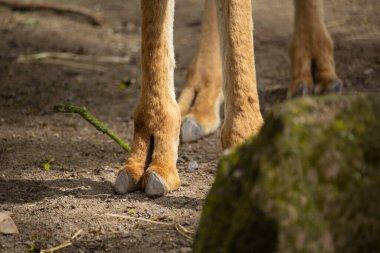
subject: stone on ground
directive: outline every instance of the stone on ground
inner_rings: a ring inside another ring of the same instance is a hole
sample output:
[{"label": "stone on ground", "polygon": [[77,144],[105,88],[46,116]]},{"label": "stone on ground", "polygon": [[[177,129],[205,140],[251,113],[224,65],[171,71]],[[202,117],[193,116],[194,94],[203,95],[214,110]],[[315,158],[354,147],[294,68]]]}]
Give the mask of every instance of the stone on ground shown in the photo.
[{"label": "stone on ground", "polygon": [[306,98],[288,102],[277,107],[266,118],[266,123],[259,134],[240,146],[231,151],[221,159],[215,182],[207,198],[195,240],[194,252],[280,252],[284,253],[305,252],[309,253],[352,252],[379,252],[380,246],[380,94],[368,95],[363,94],[354,96],[331,96],[314,99]]}]

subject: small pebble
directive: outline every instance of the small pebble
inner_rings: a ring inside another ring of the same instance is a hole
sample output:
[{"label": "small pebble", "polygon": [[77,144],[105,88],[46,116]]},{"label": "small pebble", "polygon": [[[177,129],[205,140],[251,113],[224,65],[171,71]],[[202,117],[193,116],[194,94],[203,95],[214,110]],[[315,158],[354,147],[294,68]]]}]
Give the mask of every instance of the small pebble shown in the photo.
[{"label": "small pebble", "polygon": [[24,244],[28,246],[31,246],[35,243],[33,241],[27,240],[29,241],[25,241]]},{"label": "small pebble", "polygon": [[364,73],[366,75],[370,75],[375,71],[371,68],[369,68],[365,70]]},{"label": "small pebble", "polygon": [[194,170],[198,169],[199,166],[197,162],[195,161],[190,161],[188,165],[188,169],[190,170]]}]

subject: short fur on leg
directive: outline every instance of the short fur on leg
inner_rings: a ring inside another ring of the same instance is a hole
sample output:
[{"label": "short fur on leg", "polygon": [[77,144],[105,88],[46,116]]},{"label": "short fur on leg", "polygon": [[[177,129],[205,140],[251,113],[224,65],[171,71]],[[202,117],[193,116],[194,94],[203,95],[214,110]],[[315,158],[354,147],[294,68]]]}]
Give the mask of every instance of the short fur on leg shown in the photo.
[{"label": "short fur on leg", "polygon": [[138,187],[129,187],[130,184],[141,186],[149,196],[159,196],[180,187],[180,180],[176,168],[177,152],[179,141],[180,124],[181,120],[179,107],[175,99],[173,73],[175,65],[173,43],[173,24],[174,0],[163,0],[157,1],[141,0],[142,18],[142,83],[140,95],[134,115],[135,130],[131,154],[127,160],[126,164],[120,171],[115,184],[121,193],[126,189],[134,190]]},{"label": "short fur on leg", "polygon": [[288,97],[294,97],[307,95],[334,92],[340,93],[342,89],[342,83],[337,76],[335,70],[335,66],[333,54],[333,42],[328,32],[324,23],[322,0],[294,0],[295,8],[295,21],[294,34],[290,49],[290,53],[292,65],[292,83],[289,88],[288,93]]},{"label": "short fur on leg", "polygon": [[251,0],[219,0],[217,3],[217,12],[218,16],[219,32],[221,40],[221,48],[223,75],[223,89],[225,101],[225,119],[222,130],[222,148],[228,148],[240,143],[250,136],[258,132],[264,122],[260,112],[258,94],[256,82],[256,75],[254,62],[253,39],[253,31],[252,8]]},{"label": "short fur on leg", "polygon": [[215,1],[213,0],[206,0],[203,17],[203,23],[200,43],[196,54],[188,70],[186,79],[186,83],[179,99],[179,105],[181,109],[182,120],[181,141],[186,142],[193,141],[214,132],[220,126],[220,106],[223,101],[223,97],[221,85],[222,81],[221,61],[220,54]]},{"label": "short fur on leg", "polygon": [[[201,42],[197,55],[189,69],[187,82],[179,100],[179,107],[175,99],[173,76],[174,66],[173,33],[174,0],[141,0],[142,16],[142,88],[134,116],[135,129],[131,155],[117,177],[114,189],[119,193],[129,192],[142,187],[149,196],[160,196],[181,186],[176,166],[181,120],[182,115],[182,140],[189,141],[197,139],[214,131],[220,125],[219,108],[224,96],[225,104],[225,119],[222,129],[222,148],[229,148],[242,142],[251,135],[257,133],[264,122],[260,112],[254,61],[252,7],[251,0],[206,0],[204,22]],[[341,92],[342,84],[335,72],[332,41],[323,22],[322,0],[294,0],[296,9],[294,35],[291,48],[292,70],[293,81],[288,91],[288,97],[307,95],[313,93]],[[223,96],[221,92],[221,77],[223,85]],[[216,29],[216,19],[218,24],[218,29]],[[221,52],[220,56],[217,49]]]}]

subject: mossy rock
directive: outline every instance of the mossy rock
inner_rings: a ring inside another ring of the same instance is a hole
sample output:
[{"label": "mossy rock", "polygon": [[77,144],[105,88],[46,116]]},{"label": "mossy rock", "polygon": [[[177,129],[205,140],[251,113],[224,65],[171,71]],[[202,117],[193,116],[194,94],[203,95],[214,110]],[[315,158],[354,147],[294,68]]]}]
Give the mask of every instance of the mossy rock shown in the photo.
[{"label": "mossy rock", "polygon": [[292,253],[296,252],[315,253],[328,253],[332,252],[347,253],[369,253],[380,252],[380,94],[369,95],[361,94],[354,96],[331,96],[314,99],[306,98],[288,102],[277,107],[266,117],[264,126],[259,134],[228,153],[221,159],[215,182],[208,196],[203,210],[194,245],[194,252],[251,252],[266,253],[271,252]]}]

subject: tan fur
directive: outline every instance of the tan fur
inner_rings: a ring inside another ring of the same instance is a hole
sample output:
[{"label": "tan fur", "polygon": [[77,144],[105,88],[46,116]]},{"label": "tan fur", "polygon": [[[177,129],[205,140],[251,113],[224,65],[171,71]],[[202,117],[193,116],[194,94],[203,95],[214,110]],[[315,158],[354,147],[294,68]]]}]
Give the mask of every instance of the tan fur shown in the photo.
[{"label": "tan fur", "polygon": [[[173,26],[174,0],[141,0],[142,16],[142,85],[140,97],[134,114],[135,128],[132,151],[116,182],[116,190],[120,193],[133,190],[139,186],[148,190],[150,195],[161,195],[168,191],[177,189],[181,184],[176,168],[181,119],[194,122],[197,124],[188,124],[191,135],[193,128],[204,135],[214,131],[220,125],[219,108],[224,96],[225,104],[225,119],[222,129],[221,139],[223,148],[228,148],[240,143],[253,134],[258,132],[263,123],[259,108],[253,46],[253,28],[251,0],[205,0],[204,20],[199,49],[189,69],[186,82],[178,104],[175,99],[173,76],[174,67]],[[336,78],[332,49],[332,41],[324,25],[321,0],[295,0],[296,13],[294,35],[291,47],[292,71],[293,81],[289,89],[290,96],[302,83],[311,91],[314,86],[311,67],[313,61],[318,69],[317,81],[323,89]],[[149,157],[149,147],[153,148],[151,161]],[[133,181],[132,187],[125,182]],[[129,185],[123,188],[122,184]]]},{"label": "tan fur", "polygon": [[195,118],[200,125],[205,130],[205,134],[212,132],[218,128],[220,124],[220,106],[223,100],[222,87],[222,66],[221,62],[218,31],[217,16],[215,5],[215,1],[211,0],[206,0],[203,17],[203,24],[201,36],[201,40],[199,46],[198,51],[189,68],[186,80],[186,84],[179,99],[179,105],[181,109],[181,114],[183,119],[186,117]]},{"label": "tan fur", "polygon": [[333,80],[338,79],[335,71],[335,67],[333,55],[333,42],[324,24],[322,2],[321,0],[295,0],[294,2],[296,11],[295,16],[294,36],[291,44],[290,53],[292,65],[292,78],[293,80],[288,93],[290,94],[301,84],[305,82],[311,93],[314,88],[314,81],[312,75],[312,63],[314,63],[318,71],[317,82],[323,87],[327,86],[328,83]]},{"label": "tan fur", "polygon": [[[322,0],[294,0],[295,10],[295,19],[294,34],[290,49],[290,53],[292,65],[292,82],[288,90],[288,97],[293,97],[294,94],[301,85],[305,85],[307,89],[305,93],[300,95],[309,95],[313,93],[322,93],[326,91],[331,82],[335,80],[341,83],[335,72],[335,67],[333,55],[333,42],[324,24]],[[209,23],[216,21],[212,18],[214,9],[210,7],[214,1],[205,1],[204,28],[201,37],[200,48],[188,70],[187,80],[179,101],[183,118],[190,116],[203,127],[208,127],[201,123],[206,121],[220,122],[212,113],[208,112],[219,102],[214,95],[221,86],[217,83],[213,82],[215,89],[206,85],[202,80],[206,80],[211,79],[216,80],[215,76],[218,71],[216,66],[220,66],[221,59],[218,55],[212,54],[214,48],[219,48],[216,29],[217,26]],[[194,98],[194,90],[203,90],[202,98],[196,96],[194,106],[189,108],[191,102]],[[315,65],[317,72],[316,80],[314,81],[312,65]],[[222,27],[222,31],[228,32],[225,23]],[[192,114],[193,109],[202,113]],[[208,104],[201,104],[205,99]],[[228,52],[228,49],[223,49],[222,52]],[[221,5],[224,1],[217,0]]]},{"label": "tan fur", "polygon": [[[172,35],[174,4],[174,0],[162,0],[158,1],[146,0],[141,0],[142,18],[142,81],[141,92],[134,115],[134,123],[135,128],[132,151],[123,170],[127,171],[132,177],[135,183],[141,183],[144,188],[144,180],[141,180],[147,172],[153,171],[160,175],[164,180],[169,191],[176,189],[180,186],[180,181],[176,167],[177,153],[181,118],[179,107],[175,99],[173,73],[175,64],[174,59],[173,40]],[[145,165],[151,138],[154,137],[154,149],[151,162],[146,169]]]},{"label": "tan fur", "polygon": [[252,9],[251,0],[219,0],[217,3],[217,9],[221,42],[221,49],[223,64],[223,89],[225,100],[225,119],[222,131],[222,147],[226,149],[242,142],[248,137],[257,132],[260,128],[263,122],[259,107],[258,93],[257,93],[253,46],[253,32]]}]

